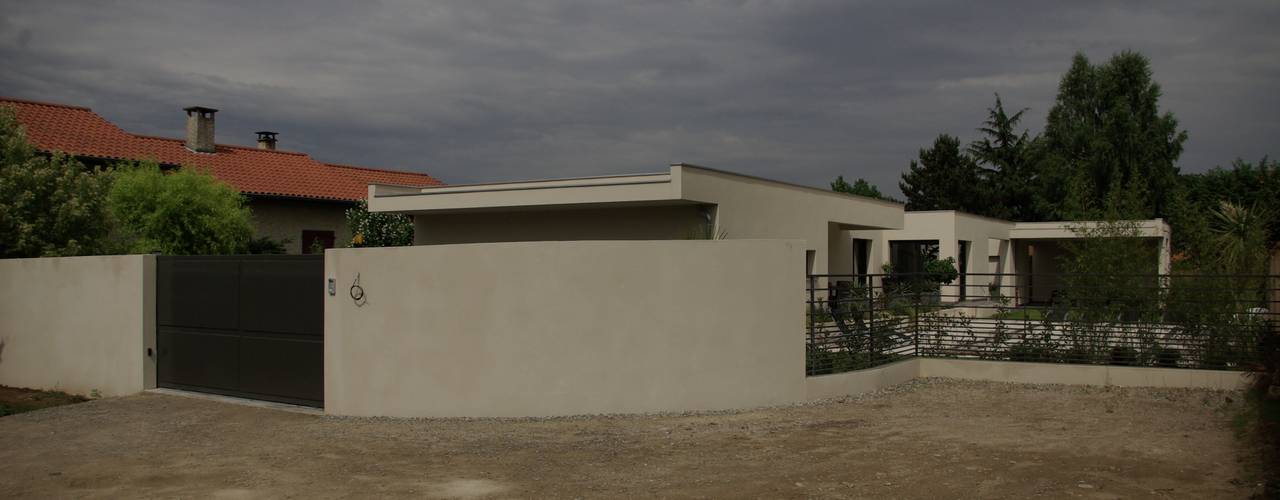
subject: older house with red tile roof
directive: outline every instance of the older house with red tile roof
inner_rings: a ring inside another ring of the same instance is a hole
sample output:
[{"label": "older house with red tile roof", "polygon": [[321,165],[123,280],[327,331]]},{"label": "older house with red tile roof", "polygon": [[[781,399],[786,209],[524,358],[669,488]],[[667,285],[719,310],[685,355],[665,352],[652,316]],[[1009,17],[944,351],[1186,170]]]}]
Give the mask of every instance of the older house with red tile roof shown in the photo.
[{"label": "older house with red tile roof", "polygon": [[249,199],[257,235],[288,241],[286,247],[290,253],[307,253],[315,240],[327,247],[343,244],[351,238],[345,222],[345,210],[367,197],[369,183],[424,187],[444,184],[427,174],[377,169],[320,162],[303,153],[276,150],[276,132],[258,131],[258,148],[218,144],[214,140],[215,108],[187,107],[186,139],[145,136],[127,132],[86,107],[32,101],[0,97],[0,106],[12,106],[32,145],[43,152],[62,152],[76,157],[89,164],[104,165],[120,160],[154,160],[164,167],[196,167],[205,169],[217,178],[236,188]]}]

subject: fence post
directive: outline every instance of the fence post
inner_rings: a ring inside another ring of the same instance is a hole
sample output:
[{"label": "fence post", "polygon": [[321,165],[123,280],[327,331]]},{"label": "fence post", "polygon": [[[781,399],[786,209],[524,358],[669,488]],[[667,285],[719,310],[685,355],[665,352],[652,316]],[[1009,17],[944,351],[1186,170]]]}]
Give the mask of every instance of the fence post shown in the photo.
[{"label": "fence post", "polygon": [[913,334],[915,346],[915,356],[920,357],[920,329],[919,325],[920,303],[920,294],[918,292],[914,294],[913,301]]},{"label": "fence post", "polygon": [[872,353],[874,356],[874,338],[876,334],[876,330],[874,326],[874,288],[870,282],[868,282],[865,288],[867,295],[867,304],[868,308],[866,312],[866,319],[865,323],[867,327],[866,330],[871,341]]},{"label": "fence post", "polygon": [[808,300],[805,311],[808,329],[809,345],[813,343],[816,336],[815,328],[814,313],[813,309],[815,304],[815,278],[811,275],[807,275]]}]

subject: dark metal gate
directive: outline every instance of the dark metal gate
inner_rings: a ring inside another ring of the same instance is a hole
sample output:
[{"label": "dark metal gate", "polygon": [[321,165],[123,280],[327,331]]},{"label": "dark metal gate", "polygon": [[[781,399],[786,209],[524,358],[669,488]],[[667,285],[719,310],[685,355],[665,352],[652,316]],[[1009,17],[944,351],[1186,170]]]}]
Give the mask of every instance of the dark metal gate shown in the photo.
[{"label": "dark metal gate", "polygon": [[257,255],[249,256],[160,256],[157,260],[157,385],[164,387],[315,406],[323,406],[323,255]]}]

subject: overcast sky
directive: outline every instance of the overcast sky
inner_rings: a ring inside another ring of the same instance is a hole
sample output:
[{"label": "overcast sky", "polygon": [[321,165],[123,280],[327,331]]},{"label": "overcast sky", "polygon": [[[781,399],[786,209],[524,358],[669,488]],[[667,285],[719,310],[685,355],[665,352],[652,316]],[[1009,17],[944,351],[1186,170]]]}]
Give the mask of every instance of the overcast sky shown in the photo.
[{"label": "overcast sky", "polygon": [[185,105],[218,107],[217,142],[252,146],[256,129],[278,130],[281,148],[306,152],[323,161],[425,171],[451,183],[660,171],[676,160],[823,187],[835,176],[864,177],[896,194],[896,180],[921,148],[943,131],[970,140],[997,91],[1009,107],[1029,107],[1025,126],[1038,132],[1072,54],[1080,50],[1097,63],[1126,48],[1148,55],[1164,92],[1161,108],[1174,112],[1190,137],[1180,163],[1183,171],[1201,171],[1239,157],[1280,156],[1280,2],[974,2],[628,1],[414,2],[76,2],[0,0],[0,95],[88,106],[130,132],[177,137],[183,135]]}]

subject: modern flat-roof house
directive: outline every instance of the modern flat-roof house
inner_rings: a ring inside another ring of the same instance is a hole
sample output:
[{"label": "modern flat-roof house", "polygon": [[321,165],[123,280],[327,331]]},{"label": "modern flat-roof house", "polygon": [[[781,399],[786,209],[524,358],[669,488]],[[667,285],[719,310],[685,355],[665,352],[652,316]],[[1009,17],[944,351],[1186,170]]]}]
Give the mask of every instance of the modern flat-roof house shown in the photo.
[{"label": "modern flat-roof house", "polygon": [[108,165],[121,160],[153,160],[166,168],[192,166],[206,169],[217,178],[237,189],[248,198],[257,235],[287,242],[288,253],[308,253],[315,243],[326,248],[342,245],[351,238],[345,219],[345,211],[364,198],[370,183],[386,183],[424,187],[443,184],[427,174],[368,168],[320,162],[303,153],[277,150],[277,132],[258,131],[256,148],[215,143],[215,109],[196,106],[185,109],[186,139],[145,136],[127,132],[86,107],[32,101],[0,97],[0,105],[13,108],[30,141],[36,149],[46,153],[59,152],[71,155],[90,165]]},{"label": "modern flat-roof house", "polygon": [[[1000,285],[1005,296],[1015,288],[1017,303],[1049,301],[1056,286],[1057,260],[1063,241],[1081,237],[1074,228],[1097,223],[1083,222],[1012,222],[953,211],[906,212],[901,204],[679,163],[671,165],[668,172],[634,175],[426,187],[374,184],[368,189],[370,210],[414,215],[417,245],[527,241],[715,239],[803,239],[808,245],[808,270],[813,274],[878,274],[886,263],[903,272],[916,271],[923,252],[941,259],[954,257],[962,277],[943,291],[944,300],[987,299],[990,284]],[[1143,238],[1159,249],[1159,262],[1152,262],[1152,271],[1168,272],[1170,228],[1160,219],[1144,221],[1133,221]],[[1018,274],[1018,283],[998,283],[993,273]]]},{"label": "modern flat-roof house", "polygon": [[[896,271],[919,272],[920,256],[928,253],[940,259],[955,258],[960,280],[942,289],[942,295],[957,300],[982,299],[990,297],[989,286],[995,285],[1003,296],[1011,296],[1018,304],[1051,302],[1053,292],[1059,288],[1059,259],[1064,253],[1063,242],[1080,238],[1099,223],[1094,221],[1013,222],[955,211],[912,211],[905,213],[904,228],[897,230],[853,232],[853,249],[865,249],[854,257],[867,264],[855,264],[861,272],[881,273],[881,267],[889,263]],[[1129,221],[1139,238],[1156,250],[1157,260],[1151,263],[1153,272],[1167,274],[1170,266],[1170,228],[1162,219]],[[1016,275],[1016,282],[1001,282],[1012,278],[1006,275]]]},{"label": "modern flat-roof house", "polygon": [[420,188],[385,185],[370,186],[369,210],[413,214],[416,223],[415,245],[528,241],[719,239],[803,239],[809,243],[809,270],[816,273],[851,273],[851,231],[902,229],[904,212],[901,204],[791,184],[685,164],[673,164],[667,172],[647,174]]}]

